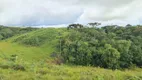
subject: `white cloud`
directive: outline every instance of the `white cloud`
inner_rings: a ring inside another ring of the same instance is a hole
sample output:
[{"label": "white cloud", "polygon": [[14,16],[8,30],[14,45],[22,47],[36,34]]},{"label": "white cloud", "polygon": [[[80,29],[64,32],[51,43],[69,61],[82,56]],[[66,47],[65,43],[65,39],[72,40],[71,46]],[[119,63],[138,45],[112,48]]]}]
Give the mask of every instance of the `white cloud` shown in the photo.
[{"label": "white cloud", "polygon": [[[82,23],[90,21],[92,22],[93,21],[98,21],[110,24],[121,24],[125,25],[129,23],[132,24],[141,24],[141,22],[139,21],[142,17],[142,9],[141,9],[142,7],[141,0],[129,0],[131,1],[125,0],[124,3],[120,3],[123,2],[122,0],[118,1],[115,0],[111,2],[112,1],[110,0],[106,0],[106,1],[110,1],[109,3],[102,3],[102,6],[98,6],[94,8],[90,8],[90,7],[86,9],[85,10],[83,14],[82,14],[78,20],[79,21],[84,22]],[[101,1],[105,1],[105,0],[101,0]],[[117,5],[114,5],[115,4]]]},{"label": "white cloud", "polygon": [[140,0],[0,0],[0,24],[4,25],[21,26],[26,25],[30,26],[47,25],[56,25],[67,24],[76,22],[86,24],[84,23],[90,22],[99,21],[103,23],[104,24],[125,24],[129,23],[134,24],[138,24],[142,23],[142,1]]}]

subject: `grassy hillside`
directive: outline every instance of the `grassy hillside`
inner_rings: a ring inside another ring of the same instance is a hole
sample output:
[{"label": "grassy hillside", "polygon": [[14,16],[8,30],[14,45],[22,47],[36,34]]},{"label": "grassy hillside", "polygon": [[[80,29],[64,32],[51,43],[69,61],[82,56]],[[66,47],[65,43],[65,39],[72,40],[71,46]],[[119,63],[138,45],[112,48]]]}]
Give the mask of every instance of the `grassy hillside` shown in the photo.
[{"label": "grassy hillside", "polygon": [[15,36],[11,38],[5,39],[7,40],[0,41],[0,53],[5,54],[7,56],[16,55],[19,57],[17,58],[23,59],[27,61],[33,61],[37,60],[35,61],[46,59],[50,59],[50,54],[58,50],[56,50],[57,48],[57,44],[59,44],[59,40],[60,36],[64,36],[69,33],[67,31],[65,28],[58,29],[54,28],[43,28],[45,29],[41,29],[37,30],[27,33],[21,35]]},{"label": "grassy hillside", "polygon": [[90,67],[75,66],[57,65],[53,65],[49,64],[51,65],[44,65],[44,67],[40,65],[27,65],[29,66],[27,71],[17,71],[9,69],[4,69],[0,70],[0,79],[3,80],[141,80],[142,78],[142,70],[140,69],[134,70],[130,70],[122,71],[116,70],[114,71],[105,69]]},{"label": "grassy hillside", "polygon": [[[56,65],[55,61],[56,59],[51,58],[50,55],[52,52],[57,51],[56,45],[59,44],[59,38],[65,36],[70,32],[65,29],[62,29],[49,28],[45,29],[41,29],[27,33],[21,35],[15,36],[6,40],[0,41],[0,80],[142,80],[142,69],[138,68],[134,68],[130,70],[122,70],[124,71],[118,70],[112,70],[99,68],[87,66],[79,66],[63,64],[59,65]],[[11,61],[11,56],[13,55],[17,55],[18,57],[15,61]]]},{"label": "grassy hillside", "polygon": [[12,55],[16,55],[14,54],[18,55],[19,58],[29,61],[36,60],[45,59],[49,58],[50,54],[50,53],[54,52],[56,48],[56,44],[58,44],[60,35],[59,34],[64,32],[64,36],[66,34],[65,30],[67,29],[59,29],[49,28],[47,29],[41,29],[31,32],[27,33],[17,36],[15,36],[6,40],[0,42],[0,52],[3,54],[8,55],[6,56]]},{"label": "grassy hillside", "polygon": [[59,29],[53,28],[43,28],[45,29],[41,29],[28,33],[15,37],[14,36],[11,40],[12,42],[16,42],[27,45],[34,46],[41,46],[47,44],[50,46],[49,44],[54,45],[56,45],[57,41],[58,41],[60,36],[63,36],[67,34],[68,33],[66,29],[64,28],[59,28],[61,29],[57,28]]},{"label": "grassy hillside", "polygon": [[16,43],[4,42],[0,42],[0,52],[2,56],[3,54],[7,56],[16,55],[17,55],[19,59],[23,59],[27,61],[37,60],[46,58],[48,54],[51,50],[49,52],[48,50],[44,51],[40,48],[36,47],[32,47],[22,46]]}]

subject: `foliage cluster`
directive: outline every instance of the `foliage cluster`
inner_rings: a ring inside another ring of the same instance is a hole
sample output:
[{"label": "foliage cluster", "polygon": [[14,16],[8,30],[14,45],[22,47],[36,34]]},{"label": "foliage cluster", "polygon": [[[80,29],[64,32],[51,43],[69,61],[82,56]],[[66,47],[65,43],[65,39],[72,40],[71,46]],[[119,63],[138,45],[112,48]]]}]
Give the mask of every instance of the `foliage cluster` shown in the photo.
[{"label": "foliage cluster", "polygon": [[80,65],[87,65],[96,66],[113,69],[124,68],[128,68],[132,66],[133,65],[140,67],[142,66],[142,27],[140,26],[119,27],[117,27],[119,26],[104,26],[106,27],[98,28],[89,28],[75,29],[71,29],[69,30],[69,34],[61,39],[58,49],[60,49],[61,56],[62,56],[66,63],[70,63]]}]

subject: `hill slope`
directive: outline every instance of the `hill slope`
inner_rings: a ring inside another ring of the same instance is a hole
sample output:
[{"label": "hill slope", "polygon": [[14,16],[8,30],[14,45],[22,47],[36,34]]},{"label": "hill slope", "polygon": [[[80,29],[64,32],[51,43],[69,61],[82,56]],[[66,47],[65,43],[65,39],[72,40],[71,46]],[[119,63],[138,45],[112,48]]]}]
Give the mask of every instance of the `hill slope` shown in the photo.
[{"label": "hill slope", "polygon": [[[86,67],[81,66],[65,65],[67,64],[57,65],[53,64],[53,61],[50,55],[52,52],[56,51],[56,44],[59,44],[59,39],[61,36],[65,36],[70,32],[65,29],[59,29],[50,28],[46,29],[41,29],[27,33],[17,36],[15,36],[6,40],[2,41],[0,41],[0,80],[141,80],[142,78],[142,70],[139,68],[137,68],[133,70],[127,70],[123,71],[119,70],[111,70],[99,68],[92,67],[86,66]],[[14,62],[10,61],[11,57],[11,55],[17,55],[18,57],[18,59]],[[24,71],[22,70],[24,67]],[[50,62],[47,61],[49,60]]]},{"label": "hill slope", "polygon": [[67,34],[66,29],[58,29],[52,28],[48,28],[46,29],[41,29],[27,33],[17,36],[15,36],[6,40],[0,42],[0,49],[1,53],[9,56],[10,55],[14,55],[14,54],[18,55],[19,58],[29,61],[36,60],[45,59],[49,59],[50,53],[51,53],[55,51],[56,51],[56,46],[59,42],[59,38],[61,35],[62,32],[62,36]]}]

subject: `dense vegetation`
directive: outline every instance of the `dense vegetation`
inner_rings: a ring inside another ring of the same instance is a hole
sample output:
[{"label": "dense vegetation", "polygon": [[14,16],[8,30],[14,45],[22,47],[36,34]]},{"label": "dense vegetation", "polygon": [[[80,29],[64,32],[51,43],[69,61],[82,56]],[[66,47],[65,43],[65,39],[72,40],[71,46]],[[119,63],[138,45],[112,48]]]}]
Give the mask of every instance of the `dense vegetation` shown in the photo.
[{"label": "dense vegetation", "polygon": [[[67,29],[63,28],[59,29],[50,28],[37,30],[35,29],[37,28],[10,28],[6,27],[6,29],[13,30],[15,31],[12,31],[16,33],[14,34],[19,34],[23,32],[27,33],[26,32],[31,31],[31,33],[27,34],[20,35],[12,40],[12,42],[17,42],[21,44],[33,46],[41,46],[48,43],[48,45],[54,47],[54,52],[52,49],[53,53],[54,57],[58,57],[61,61],[62,63],[66,63],[79,65],[90,66],[97,66],[105,68],[115,69],[128,68],[132,66],[136,66],[141,67],[142,65],[142,26],[128,26],[124,27],[112,25],[109,26],[105,26],[100,28],[90,27],[85,27],[77,28],[77,25],[75,28]],[[31,30],[36,30],[35,32]],[[5,27],[4,29],[1,30],[5,30]]]},{"label": "dense vegetation", "polygon": [[26,33],[37,29],[39,28],[24,27],[26,28],[13,27],[9,27],[1,25],[0,26],[0,40],[3,40],[13,36],[16,35]]},{"label": "dense vegetation", "polygon": [[66,63],[71,63],[79,65],[86,65],[97,66],[107,68],[115,69],[124,68],[128,68],[135,65],[141,68],[142,64],[142,26],[128,26],[124,27],[112,26],[104,26],[106,27],[98,28],[84,28],[80,29],[78,28],[69,30],[70,33],[64,37],[61,38],[61,42],[59,46],[59,47],[61,51],[61,55]]},{"label": "dense vegetation", "polygon": [[[41,29],[21,28],[15,29],[15,27],[5,27],[11,29],[13,29],[18,32],[11,36],[13,36],[0,41],[0,80],[142,80],[142,68],[137,68],[142,66],[142,56],[141,52],[142,48],[142,26],[129,26],[125,27],[107,26],[100,28],[95,28],[94,23],[92,27],[84,27],[79,28],[74,27],[68,28],[43,28]],[[19,29],[21,29],[25,32],[23,32]],[[24,31],[23,29],[29,29]],[[102,69],[106,67],[108,69]]]}]

